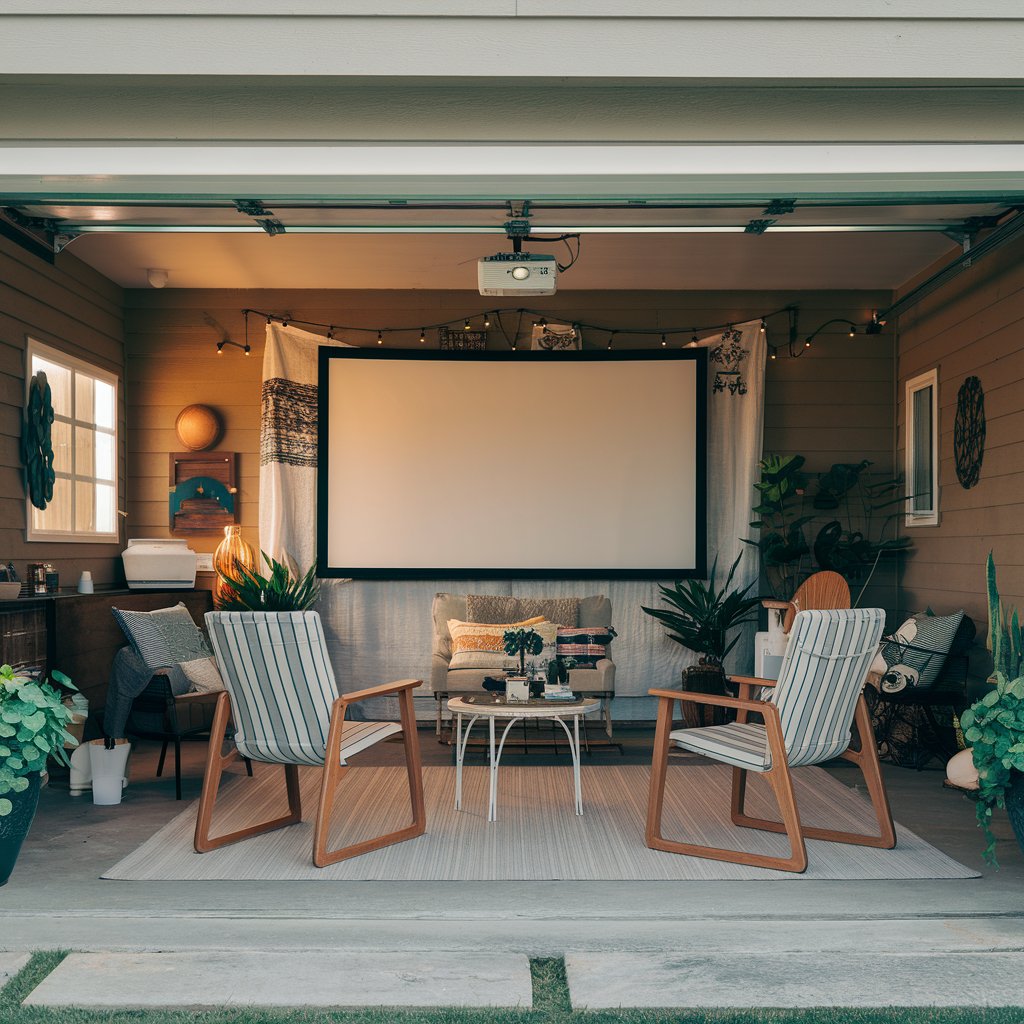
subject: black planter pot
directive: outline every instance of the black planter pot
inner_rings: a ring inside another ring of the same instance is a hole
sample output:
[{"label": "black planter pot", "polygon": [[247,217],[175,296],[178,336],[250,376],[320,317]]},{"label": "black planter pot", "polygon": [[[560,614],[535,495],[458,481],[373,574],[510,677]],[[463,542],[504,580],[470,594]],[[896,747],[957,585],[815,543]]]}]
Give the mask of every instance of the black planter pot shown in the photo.
[{"label": "black planter pot", "polygon": [[1014,771],[1012,775],[1011,786],[1005,791],[1005,804],[1012,827],[1020,847],[1024,852],[1024,773]]},{"label": "black planter pot", "polygon": [[0,887],[6,884],[13,870],[23,842],[30,828],[35,815],[40,793],[41,775],[37,771],[28,776],[29,787],[20,793],[8,793],[7,798],[13,803],[13,809],[10,814],[0,817]]}]

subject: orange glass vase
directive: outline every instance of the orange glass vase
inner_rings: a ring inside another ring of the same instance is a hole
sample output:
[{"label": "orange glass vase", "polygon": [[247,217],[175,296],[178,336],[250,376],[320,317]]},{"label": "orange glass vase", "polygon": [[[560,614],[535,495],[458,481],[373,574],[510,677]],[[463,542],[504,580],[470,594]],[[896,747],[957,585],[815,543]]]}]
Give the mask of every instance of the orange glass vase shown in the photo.
[{"label": "orange glass vase", "polygon": [[227,579],[239,582],[243,579],[238,567],[240,565],[251,571],[255,571],[257,564],[255,550],[241,537],[241,527],[237,524],[224,527],[224,538],[218,546],[213,556],[213,564],[217,575],[214,590],[214,600],[219,608],[230,588],[223,580]]}]

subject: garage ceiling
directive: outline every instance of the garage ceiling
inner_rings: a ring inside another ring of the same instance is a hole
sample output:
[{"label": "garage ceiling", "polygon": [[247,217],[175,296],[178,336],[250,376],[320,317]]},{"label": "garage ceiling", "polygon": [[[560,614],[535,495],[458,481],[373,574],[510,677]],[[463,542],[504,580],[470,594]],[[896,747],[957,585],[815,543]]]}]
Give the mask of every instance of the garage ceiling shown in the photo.
[{"label": "garage ceiling", "polygon": [[581,257],[560,279],[559,290],[638,289],[690,290],[895,289],[982,229],[995,223],[1022,197],[1004,196],[992,201],[941,199],[803,199],[534,201],[516,200],[311,200],[83,199],[62,202],[20,201],[11,214],[27,226],[45,225],[68,238],[67,250],[125,288],[146,288],[149,267],[168,271],[168,288],[475,289],[477,258],[510,248],[505,224],[524,215],[537,241],[527,241],[524,248],[568,257],[565,242],[540,241],[564,233],[580,233]]}]

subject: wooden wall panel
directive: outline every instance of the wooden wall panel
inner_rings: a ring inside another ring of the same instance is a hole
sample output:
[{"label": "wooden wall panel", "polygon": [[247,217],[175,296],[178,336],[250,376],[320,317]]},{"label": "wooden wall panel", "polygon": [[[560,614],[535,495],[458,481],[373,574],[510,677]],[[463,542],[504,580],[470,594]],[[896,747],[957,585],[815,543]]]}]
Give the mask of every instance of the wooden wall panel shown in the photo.
[{"label": "wooden wall panel", "polygon": [[[335,332],[341,340],[372,346],[378,326],[430,323],[492,308],[497,303],[470,292],[394,291],[245,291],[164,289],[126,291],[127,394],[129,434],[129,536],[167,535],[167,453],[174,444],[173,422],[181,407],[194,401],[218,408],[227,427],[218,448],[239,451],[241,521],[247,541],[257,545],[260,377],[265,321],[250,317],[251,358],[231,346],[218,356],[214,345],[223,335],[244,343],[243,307],[251,307],[304,319],[370,328],[371,333]],[[872,310],[888,303],[889,293],[839,292],[722,292],[569,292],[530,302],[549,317],[655,328],[733,321],[738,323],[795,301],[800,307],[799,359],[781,356],[768,364],[765,434],[767,451],[805,453],[811,471],[825,470],[834,462],[871,458],[884,473],[892,470],[894,353],[892,336],[850,338],[840,323],[819,334],[810,350],[801,348],[804,336],[834,316],[866,322]],[[894,572],[881,573],[879,602],[894,608]],[[787,338],[787,318],[782,316],[769,320],[769,338],[778,344]],[[387,344],[418,348],[418,328],[408,335],[389,337]],[[616,348],[650,345],[655,339],[617,335]],[[191,538],[196,550],[213,550],[220,538],[214,535]],[[585,344],[604,347],[608,334],[585,331]],[[488,341],[493,347],[508,344],[494,328]],[[529,330],[531,316],[523,317],[524,337]],[[518,317],[505,319],[510,333]]]},{"label": "wooden wall panel", "polygon": [[[985,560],[990,549],[995,553],[1000,588],[1007,602],[1024,606],[1024,243],[1017,242],[970,269],[901,317],[898,327],[897,454],[902,465],[905,441],[904,387],[906,380],[933,367],[939,368],[940,522],[936,527],[905,527],[905,533],[914,539],[914,549],[904,563],[900,581],[907,609],[930,607],[941,613],[963,607],[976,621],[982,634],[986,628]],[[965,491],[957,481],[953,450],[953,433],[957,392],[967,375],[978,375],[985,393],[987,440],[980,480],[974,488]]]},{"label": "wooden wall panel", "polygon": [[75,586],[82,570],[89,568],[98,587],[123,580],[119,556],[124,544],[27,542],[25,536],[27,513],[22,475],[19,443],[25,396],[25,353],[28,336],[119,375],[123,385],[119,388],[119,508],[124,508],[126,464],[123,315],[123,290],[79,260],[69,250],[57,257],[55,265],[49,265],[6,239],[0,238],[0,496],[0,561],[13,560],[22,576],[28,561],[49,561],[57,568],[63,586]]}]

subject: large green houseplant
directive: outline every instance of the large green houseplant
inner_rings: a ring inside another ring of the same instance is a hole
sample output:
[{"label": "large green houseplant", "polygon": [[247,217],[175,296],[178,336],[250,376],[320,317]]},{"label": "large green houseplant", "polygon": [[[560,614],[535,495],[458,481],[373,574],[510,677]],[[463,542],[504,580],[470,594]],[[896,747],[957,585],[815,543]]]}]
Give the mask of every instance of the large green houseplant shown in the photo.
[{"label": "large green houseplant", "polygon": [[971,745],[973,761],[978,773],[978,785],[976,811],[978,823],[983,830],[988,843],[984,853],[985,858],[994,863],[996,841],[991,829],[992,812],[997,808],[1006,808],[1019,844],[1024,850],[1024,675],[1010,680],[997,671],[995,686],[980,700],[962,714],[960,719],[965,741]]},{"label": "large green houseplant", "polygon": [[[68,766],[65,743],[78,743],[65,729],[72,719],[72,711],[63,705],[61,691],[46,681],[39,681],[3,665],[0,669],[0,886],[7,882],[34,817],[38,802],[42,772],[49,756]],[[62,689],[75,690],[70,680],[60,672],[52,672],[52,678]]]},{"label": "large green houseplant", "polygon": [[301,575],[296,575],[284,564],[261,552],[263,558],[270,570],[269,575],[264,575],[236,562],[239,579],[220,574],[221,590],[218,606],[221,611],[258,611],[262,612],[303,611],[312,607],[319,595],[314,565]]},{"label": "large green houseplant", "polygon": [[644,612],[664,623],[670,639],[699,655],[699,664],[684,671],[684,681],[689,689],[720,690],[724,674],[723,661],[739,640],[739,634],[729,636],[742,624],[754,619],[753,610],[759,606],[761,598],[747,596],[755,583],[751,583],[741,589],[731,589],[742,554],[733,563],[721,587],[716,586],[717,562],[716,557],[707,581],[694,579],[676,582],[671,586],[660,585],[661,595],[668,608],[643,608]]}]

